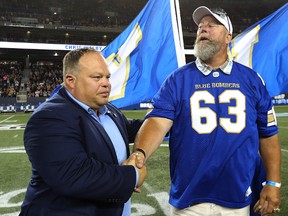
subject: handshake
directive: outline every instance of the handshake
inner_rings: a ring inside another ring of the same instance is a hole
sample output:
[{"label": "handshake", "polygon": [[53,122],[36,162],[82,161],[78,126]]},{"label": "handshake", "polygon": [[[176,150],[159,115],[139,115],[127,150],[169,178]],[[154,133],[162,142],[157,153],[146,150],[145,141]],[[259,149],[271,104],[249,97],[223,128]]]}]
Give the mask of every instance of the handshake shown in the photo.
[{"label": "handshake", "polygon": [[135,167],[138,172],[138,180],[137,185],[135,189],[135,192],[141,192],[140,188],[142,185],[146,177],[147,173],[147,168],[145,164],[145,157],[144,152],[140,151],[135,151],[135,152],[131,154],[129,158],[120,165],[131,165]]}]

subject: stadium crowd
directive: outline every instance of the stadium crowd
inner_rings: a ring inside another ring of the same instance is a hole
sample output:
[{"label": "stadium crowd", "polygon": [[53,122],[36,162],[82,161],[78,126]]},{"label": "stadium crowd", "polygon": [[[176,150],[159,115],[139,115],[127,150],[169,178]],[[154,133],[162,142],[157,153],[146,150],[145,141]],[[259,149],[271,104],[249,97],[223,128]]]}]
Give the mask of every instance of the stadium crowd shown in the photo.
[{"label": "stadium crowd", "polygon": [[[17,26],[26,25],[38,28],[41,26],[50,25],[54,28],[59,28],[64,27],[73,29],[79,27],[89,27],[91,31],[96,31],[94,27],[106,27],[113,28],[126,27],[137,15],[147,2],[147,0],[134,0],[132,5],[130,0],[112,0],[106,1],[102,0],[88,1],[66,0],[61,1],[51,0],[47,1],[41,0],[37,1],[23,0],[2,0],[0,3],[0,26],[3,25],[7,26],[12,25]],[[266,1],[261,2],[261,8],[258,1],[250,1],[246,0],[239,3],[232,1],[218,1],[209,1],[209,7],[223,7],[230,15],[231,20],[234,25],[234,35],[238,34],[251,25],[277,9],[283,4],[280,0],[272,4]],[[192,20],[191,13],[192,9],[198,5],[199,1],[179,0],[183,30],[189,33],[195,33],[196,27]],[[1,40],[14,41],[22,39],[16,34],[4,35],[0,33]],[[82,43],[90,44],[92,42],[90,38]],[[97,38],[99,42],[101,44],[101,38]],[[40,42],[31,40],[28,42]],[[63,43],[64,41],[59,40],[59,43]],[[45,42],[50,42],[47,39]],[[74,42],[70,40],[69,43]]]},{"label": "stadium crowd", "polygon": [[62,65],[52,64],[40,64],[42,65],[33,64],[28,70],[29,74],[24,79],[23,75],[24,71],[23,66],[21,62],[15,61],[7,62],[9,61],[0,62],[0,93],[1,97],[16,97],[19,92],[26,93],[28,97],[49,97],[51,93],[56,87],[62,83]]},{"label": "stadium crowd", "polygon": [[[52,41],[58,43],[66,43],[100,45],[106,45],[115,38],[106,39],[100,36],[93,36],[97,41],[88,37],[88,33],[83,34],[79,34],[81,38],[67,40],[60,38],[57,40],[48,40],[47,38],[53,35],[46,34],[44,38],[36,38],[31,37],[29,41],[14,29],[10,32],[5,30],[10,24],[17,28],[24,24],[29,26],[50,25],[55,27],[60,26],[82,26],[91,27],[90,31],[90,35],[96,35],[92,27],[103,27],[114,28],[127,26],[137,15],[147,2],[149,0],[133,0],[133,5],[130,0],[111,0],[107,1],[103,0],[89,0],[85,1],[71,0],[65,0],[61,1],[55,0],[2,0],[0,3],[0,28],[4,29],[0,34],[0,41],[14,41],[41,42],[48,43]],[[23,78],[24,68],[24,64],[20,61],[4,61],[0,63],[0,97],[15,97],[20,91],[26,92],[28,97],[44,97],[49,96],[52,90],[62,82],[62,73],[61,66],[54,62],[47,64],[31,63],[29,70],[30,72]],[[261,7],[256,6],[257,2],[244,0],[241,3],[233,1],[218,0],[209,2],[210,7],[223,7],[230,15],[234,29],[234,34],[236,35],[259,20],[263,18],[277,9],[284,3],[279,0],[272,4],[267,1],[261,1]],[[185,46],[193,47],[196,29],[197,27],[192,20],[191,14],[192,8],[196,6],[200,2],[187,0],[179,0],[180,6]],[[120,33],[115,30],[113,37]],[[189,34],[185,39],[185,32]]]},{"label": "stadium crowd", "polygon": [[0,63],[0,96],[3,97],[16,97],[16,96],[19,91],[23,73],[22,67],[20,63],[12,61],[13,62],[7,62],[5,61]]},{"label": "stadium crowd", "polygon": [[49,97],[52,91],[59,85],[63,82],[62,77],[62,65],[57,65],[51,64],[53,65],[46,64],[48,65],[32,65],[30,77],[28,81],[24,83],[24,88],[27,93],[28,98],[29,97]]},{"label": "stadium crowd", "polygon": [[[91,32],[95,32],[97,27],[108,28],[121,28],[116,32],[119,34],[123,28],[129,24],[144,6],[147,1],[141,0],[135,0],[132,5],[128,0],[119,1],[115,0],[105,1],[78,1],[74,0],[68,1],[67,0],[61,1],[40,1],[18,0],[11,1],[9,0],[4,0],[0,2],[0,11],[1,15],[0,20],[0,26],[12,26],[16,27],[25,25],[28,27],[69,30],[76,30],[80,27],[85,27]],[[57,41],[46,38],[38,38],[32,37],[28,39],[19,33],[15,32],[7,34],[0,34],[0,40],[5,41],[43,42],[48,43],[73,43],[82,44],[107,45],[111,40],[107,42],[108,39],[95,36],[98,40],[92,40],[86,36],[82,35],[83,39],[71,39],[67,40],[60,37]]]},{"label": "stadium crowd", "polygon": [[[137,14],[143,7],[148,0],[134,0],[132,5],[128,0],[116,1],[118,0],[100,1],[86,1],[68,0],[58,1],[52,0],[48,1],[38,0],[40,1],[20,0],[4,0],[0,2],[2,15],[1,20],[13,22],[15,17],[19,17],[34,18],[35,23],[40,24],[59,24],[85,26],[102,26],[127,25]],[[31,19],[31,20],[33,24],[33,19]]]}]

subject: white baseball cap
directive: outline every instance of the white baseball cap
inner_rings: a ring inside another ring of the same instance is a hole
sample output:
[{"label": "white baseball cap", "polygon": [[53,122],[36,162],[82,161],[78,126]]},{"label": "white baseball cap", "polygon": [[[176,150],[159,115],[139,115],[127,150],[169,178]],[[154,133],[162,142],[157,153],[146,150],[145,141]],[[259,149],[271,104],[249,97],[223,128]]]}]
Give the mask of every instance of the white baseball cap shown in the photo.
[{"label": "white baseball cap", "polygon": [[194,21],[197,25],[198,26],[201,20],[204,16],[211,15],[216,19],[223,25],[225,26],[225,27],[231,35],[233,32],[233,27],[230,19],[226,13],[227,12],[221,11],[211,10],[208,8],[204,6],[201,6],[197,8],[194,11],[192,16]]}]

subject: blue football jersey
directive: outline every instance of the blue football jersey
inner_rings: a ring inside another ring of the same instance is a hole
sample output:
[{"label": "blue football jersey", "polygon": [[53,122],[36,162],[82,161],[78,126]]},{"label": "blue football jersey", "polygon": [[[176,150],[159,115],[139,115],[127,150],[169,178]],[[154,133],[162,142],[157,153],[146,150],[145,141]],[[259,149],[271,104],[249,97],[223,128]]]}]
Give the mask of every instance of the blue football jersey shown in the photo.
[{"label": "blue football jersey", "polygon": [[251,185],[255,170],[255,162],[258,156],[259,144],[259,136],[267,137],[278,133],[275,115],[271,99],[260,76],[249,68],[233,61],[231,74],[226,74],[220,70],[213,70],[208,76],[201,73],[196,66],[195,62],[191,62],[175,71],[167,78],[158,92],[154,97],[152,101],[154,108],[146,117],[163,117],[173,120],[173,125],[171,129],[169,145],[170,149],[170,172],[171,177],[170,204],[178,208],[185,208],[194,203],[209,202],[232,208],[243,208],[251,203]]}]

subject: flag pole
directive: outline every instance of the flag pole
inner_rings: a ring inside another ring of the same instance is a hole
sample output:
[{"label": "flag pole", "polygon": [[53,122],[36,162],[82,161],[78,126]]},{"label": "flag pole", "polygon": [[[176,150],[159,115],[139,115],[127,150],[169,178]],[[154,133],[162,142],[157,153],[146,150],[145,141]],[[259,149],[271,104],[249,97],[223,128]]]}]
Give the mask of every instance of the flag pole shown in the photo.
[{"label": "flag pole", "polygon": [[186,64],[185,56],[184,51],[184,45],[182,28],[180,12],[179,1],[177,0],[170,0],[172,25],[174,38],[176,50],[176,53],[178,62],[178,66],[180,67]]},{"label": "flag pole", "polygon": [[183,51],[184,47],[183,33],[182,26],[181,15],[179,3],[179,0],[175,0],[176,18],[177,16],[178,29],[180,42],[180,46],[182,49]]}]

